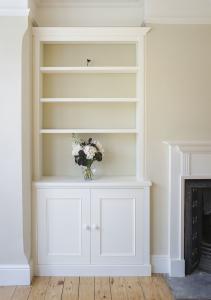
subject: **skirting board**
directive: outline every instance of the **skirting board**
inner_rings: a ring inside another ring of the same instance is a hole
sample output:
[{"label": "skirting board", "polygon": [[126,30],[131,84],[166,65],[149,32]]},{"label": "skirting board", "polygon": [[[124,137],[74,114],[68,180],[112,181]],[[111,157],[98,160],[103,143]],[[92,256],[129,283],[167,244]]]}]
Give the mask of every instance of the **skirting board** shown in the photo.
[{"label": "skirting board", "polygon": [[184,277],[185,275],[185,261],[183,260],[173,260],[168,257],[170,256],[164,255],[152,255],[151,258],[152,269],[152,273],[158,273],[169,274],[169,276],[174,277]]},{"label": "skirting board", "polygon": [[23,285],[30,285],[33,274],[32,269],[32,262],[29,263],[31,264],[19,265],[0,265],[0,286]]},{"label": "skirting board", "polygon": [[185,275],[185,260],[176,260],[172,259],[171,261],[170,259],[169,270],[169,275],[172,277],[184,277]]},{"label": "skirting board", "polygon": [[35,275],[39,276],[58,275],[56,276],[67,275],[73,275],[78,276],[82,274],[85,275],[104,275],[104,276],[108,275],[119,276],[117,275],[128,276],[150,276],[152,268],[152,273],[158,273],[169,274],[169,257],[166,255],[151,255],[151,265],[145,266],[87,266],[59,266],[55,265],[51,266],[47,265],[39,265],[35,266]]},{"label": "skirting board", "polygon": [[36,265],[34,270],[36,276],[150,276],[151,274],[151,265],[137,265],[133,266],[129,265],[119,266],[112,265],[107,266],[103,265],[102,266],[88,265],[75,266],[73,265]]},{"label": "skirting board", "polygon": [[[69,276],[77,276],[81,275],[88,276],[110,276],[151,276],[151,265],[131,266],[86,266],[88,265],[81,266],[43,265],[38,265],[34,267],[34,274],[33,271],[33,265],[31,261],[29,265],[0,265],[0,286],[19,285],[30,285],[31,281],[32,275],[43,276],[62,276],[60,275]],[[151,255],[152,271],[154,273],[169,273],[169,260],[168,256],[156,255]],[[181,272],[175,276],[182,276]],[[175,265],[173,262],[172,267]],[[171,269],[174,271],[174,268]],[[176,274],[176,272],[173,273]]]},{"label": "skirting board", "polygon": [[129,275],[127,276],[138,275],[149,276],[151,273],[151,269],[152,267],[152,273],[157,273],[169,274],[169,257],[166,255],[151,255],[151,266],[95,266],[91,267],[85,266],[77,267],[65,266],[61,266],[37,265],[35,268],[35,275],[41,276],[54,275],[60,276],[69,274],[70,271],[72,273],[69,275],[78,275],[82,274],[87,275],[93,275],[95,274],[99,276],[102,275],[106,276],[106,275],[120,275],[124,276]]},{"label": "skirting board", "polygon": [[166,255],[152,255],[151,258],[152,269],[152,273],[159,273],[168,274],[169,272],[169,257]]}]

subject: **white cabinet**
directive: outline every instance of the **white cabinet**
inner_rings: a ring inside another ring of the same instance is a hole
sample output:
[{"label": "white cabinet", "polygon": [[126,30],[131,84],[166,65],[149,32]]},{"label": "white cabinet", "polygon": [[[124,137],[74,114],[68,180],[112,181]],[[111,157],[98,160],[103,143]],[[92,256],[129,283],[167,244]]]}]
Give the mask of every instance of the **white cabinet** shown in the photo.
[{"label": "white cabinet", "polygon": [[38,252],[37,254],[38,264],[86,264],[90,262],[90,205],[89,190],[70,189],[44,189],[37,192],[37,234]]},{"label": "white cabinet", "polygon": [[37,252],[35,256],[37,275],[128,275],[149,275],[151,270],[149,259],[149,187],[143,188],[70,188],[35,188],[35,193],[34,202],[37,213],[35,223],[36,232],[34,242],[36,246]]},{"label": "white cabinet", "polygon": [[143,259],[142,243],[143,239],[143,227],[142,223],[143,217],[143,194],[144,190],[138,189],[94,189],[91,193],[91,214],[92,226],[91,243],[92,247],[91,256],[91,262],[94,264],[143,264]]}]

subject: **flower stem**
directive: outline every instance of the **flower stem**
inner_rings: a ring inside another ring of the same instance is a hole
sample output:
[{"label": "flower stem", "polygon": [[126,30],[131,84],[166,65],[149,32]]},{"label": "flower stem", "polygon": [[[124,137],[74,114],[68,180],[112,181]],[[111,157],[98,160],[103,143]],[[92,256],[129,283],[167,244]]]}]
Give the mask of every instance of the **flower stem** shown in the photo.
[{"label": "flower stem", "polygon": [[87,180],[92,180],[93,178],[93,173],[91,169],[91,166],[87,166],[84,170],[83,174],[84,172],[84,179]]}]

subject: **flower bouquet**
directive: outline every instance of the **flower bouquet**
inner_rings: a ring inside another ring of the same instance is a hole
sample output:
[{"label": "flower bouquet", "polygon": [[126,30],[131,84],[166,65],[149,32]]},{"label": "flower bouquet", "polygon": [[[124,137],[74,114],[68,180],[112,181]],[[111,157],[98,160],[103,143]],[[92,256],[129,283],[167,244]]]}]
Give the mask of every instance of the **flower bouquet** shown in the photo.
[{"label": "flower bouquet", "polygon": [[102,145],[97,141],[91,139],[93,138],[90,138],[86,141],[79,139],[77,136],[73,135],[72,151],[72,155],[73,155],[75,159],[75,163],[82,167],[83,169],[84,179],[87,180],[91,180],[93,177],[93,173],[91,167],[94,161],[102,161],[104,151]]}]

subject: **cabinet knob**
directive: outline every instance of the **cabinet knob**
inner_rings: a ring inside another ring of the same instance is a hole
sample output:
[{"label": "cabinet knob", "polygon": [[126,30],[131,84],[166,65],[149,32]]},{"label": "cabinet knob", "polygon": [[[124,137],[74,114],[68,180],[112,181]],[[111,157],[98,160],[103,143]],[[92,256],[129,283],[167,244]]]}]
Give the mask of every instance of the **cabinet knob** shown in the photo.
[{"label": "cabinet knob", "polygon": [[84,224],[84,229],[86,230],[90,230],[90,226],[88,224]]},{"label": "cabinet knob", "polygon": [[97,224],[93,224],[92,227],[93,230],[99,230],[100,228]]}]

